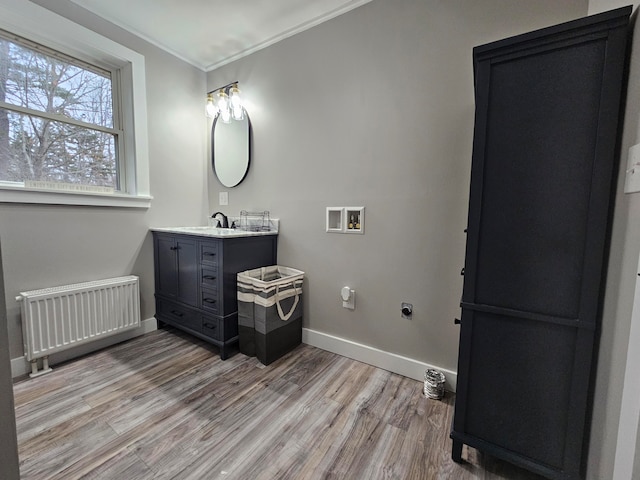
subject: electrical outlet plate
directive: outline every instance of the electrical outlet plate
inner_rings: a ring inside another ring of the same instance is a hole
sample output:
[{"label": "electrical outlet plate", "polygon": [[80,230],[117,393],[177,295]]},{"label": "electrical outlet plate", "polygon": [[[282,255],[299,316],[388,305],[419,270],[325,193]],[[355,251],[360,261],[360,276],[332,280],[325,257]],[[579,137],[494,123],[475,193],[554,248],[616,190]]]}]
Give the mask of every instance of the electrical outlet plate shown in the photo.
[{"label": "electrical outlet plate", "polygon": [[343,296],[343,308],[349,309],[351,310],[355,310],[355,290],[351,289],[350,290],[350,294],[348,298],[349,299],[345,301]]},{"label": "electrical outlet plate", "polygon": [[224,206],[228,205],[228,192],[219,192],[219,204],[220,206]]}]

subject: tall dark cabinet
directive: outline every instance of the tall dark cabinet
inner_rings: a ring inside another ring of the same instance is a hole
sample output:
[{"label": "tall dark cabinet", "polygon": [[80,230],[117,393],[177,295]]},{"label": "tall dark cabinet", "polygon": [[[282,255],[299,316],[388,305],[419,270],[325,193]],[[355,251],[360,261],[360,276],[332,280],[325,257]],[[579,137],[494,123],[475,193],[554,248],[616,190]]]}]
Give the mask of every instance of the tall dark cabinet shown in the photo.
[{"label": "tall dark cabinet", "polygon": [[452,432],[454,460],[460,461],[463,443],[553,479],[577,479],[583,476],[590,415],[590,391],[593,384],[609,228],[616,168],[616,153],[630,6],[474,48],[476,110],[461,321],[456,404]]}]

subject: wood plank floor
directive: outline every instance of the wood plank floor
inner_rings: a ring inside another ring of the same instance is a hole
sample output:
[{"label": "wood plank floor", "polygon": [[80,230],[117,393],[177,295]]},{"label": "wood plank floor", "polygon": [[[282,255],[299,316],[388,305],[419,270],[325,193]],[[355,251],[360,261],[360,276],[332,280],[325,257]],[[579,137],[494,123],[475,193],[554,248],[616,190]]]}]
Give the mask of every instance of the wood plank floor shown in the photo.
[{"label": "wood plank floor", "polygon": [[459,465],[451,462],[448,433],[453,411],[453,396],[448,394],[442,402],[424,398],[421,383],[305,344],[266,368],[255,359],[238,354],[223,362],[219,358],[217,349],[173,329],[157,331],[57,367],[52,373],[36,379],[20,381],[14,385],[22,479],[107,479],[130,480],[161,479],[212,479],[239,480],[308,479],[371,480],[380,479],[530,480],[542,478],[467,448],[462,452],[469,462]]}]

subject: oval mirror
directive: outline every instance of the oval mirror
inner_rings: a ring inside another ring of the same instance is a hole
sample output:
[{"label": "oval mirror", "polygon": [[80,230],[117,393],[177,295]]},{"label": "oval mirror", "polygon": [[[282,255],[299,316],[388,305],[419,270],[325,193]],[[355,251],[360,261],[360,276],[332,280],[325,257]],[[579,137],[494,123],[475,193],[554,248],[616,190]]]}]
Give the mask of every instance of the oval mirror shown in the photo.
[{"label": "oval mirror", "polygon": [[241,183],[248,171],[250,162],[251,124],[246,112],[243,120],[233,120],[229,123],[224,123],[218,115],[214,120],[212,128],[212,157],[214,172],[221,183],[226,187],[234,187]]}]

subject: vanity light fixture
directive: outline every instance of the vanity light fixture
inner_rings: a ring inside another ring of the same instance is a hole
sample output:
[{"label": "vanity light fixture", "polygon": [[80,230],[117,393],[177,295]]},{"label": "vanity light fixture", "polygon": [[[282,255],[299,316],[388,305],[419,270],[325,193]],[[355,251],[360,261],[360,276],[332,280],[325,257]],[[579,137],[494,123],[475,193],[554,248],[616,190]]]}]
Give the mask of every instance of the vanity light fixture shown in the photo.
[{"label": "vanity light fixture", "polygon": [[232,119],[237,120],[243,120],[245,116],[245,112],[237,81],[211,91],[207,95],[206,113],[208,117],[213,118],[219,115],[222,122],[229,123]]}]

